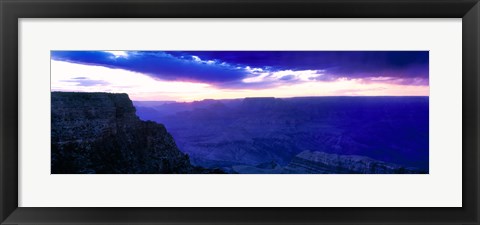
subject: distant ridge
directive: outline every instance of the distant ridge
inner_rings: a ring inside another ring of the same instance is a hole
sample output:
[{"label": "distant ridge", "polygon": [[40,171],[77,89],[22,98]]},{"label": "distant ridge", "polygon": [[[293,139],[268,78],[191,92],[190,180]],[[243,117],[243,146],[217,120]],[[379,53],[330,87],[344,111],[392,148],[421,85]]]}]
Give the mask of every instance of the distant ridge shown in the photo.
[{"label": "distant ridge", "polygon": [[313,98],[427,98],[430,96],[296,96],[292,97],[256,97],[234,98],[216,99],[208,98],[200,100],[188,101],[163,100],[157,100],[159,101],[154,100],[142,101],[137,100],[133,101],[135,105],[144,106],[150,104],[158,104],[183,103],[205,102],[218,101],[226,101],[239,100],[254,99],[252,100],[259,99],[266,99],[264,100],[271,99],[269,100],[276,99],[290,99]]}]

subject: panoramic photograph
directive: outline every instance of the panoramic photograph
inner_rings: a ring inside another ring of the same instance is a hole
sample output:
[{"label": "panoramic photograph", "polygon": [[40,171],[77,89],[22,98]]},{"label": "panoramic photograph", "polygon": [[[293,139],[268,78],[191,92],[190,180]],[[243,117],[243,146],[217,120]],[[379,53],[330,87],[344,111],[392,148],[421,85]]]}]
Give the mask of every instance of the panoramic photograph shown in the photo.
[{"label": "panoramic photograph", "polygon": [[429,174],[429,51],[138,51],[102,50],[94,51],[60,50],[51,52],[51,174]]}]

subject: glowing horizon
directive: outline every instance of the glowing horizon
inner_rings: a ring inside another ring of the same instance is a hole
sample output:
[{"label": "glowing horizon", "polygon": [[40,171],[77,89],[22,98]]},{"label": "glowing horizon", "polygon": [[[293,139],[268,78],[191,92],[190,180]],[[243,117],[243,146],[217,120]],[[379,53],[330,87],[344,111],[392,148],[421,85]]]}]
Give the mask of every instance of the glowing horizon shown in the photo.
[{"label": "glowing horizon", "polygon": [[[235,57],[235,52],[214,57],[200,56],[201,52],[194,55],[159,52],[149,53],[125,51],[93,53],[85,56],[86,53],[77,51],[71,52],[60,51],[60,53],[52,52],[51,69],[51,91],[127,93],[133,101],[167,101],[188,102],[209,99],[234,99],[250,97],[274,97],[281,98],[315,96],[429,96],[428,75],[428,63],[415,61],[409,63],[411,56],[400,58],[393,54],[400,63],[387,61],[393,56],[379,55],[378,64],[370,55],[363,57],[371,61],[367,61],[360,56],[354,55],[362,64],[356,63],[351,56],[345,60],[343,55],[331,57],[344,64],[343,68],[327,67],[324,63],[304,65],[301,59],[299,63],[271,66],[272,62],[265,61],[265,66],[260,66],[259,60],[251,60],[251,65],[247,65],[248,61],[243,61]],[[324,59],[314,55],[316,59]],[[165,60],[169,63],[162,64]]]}]

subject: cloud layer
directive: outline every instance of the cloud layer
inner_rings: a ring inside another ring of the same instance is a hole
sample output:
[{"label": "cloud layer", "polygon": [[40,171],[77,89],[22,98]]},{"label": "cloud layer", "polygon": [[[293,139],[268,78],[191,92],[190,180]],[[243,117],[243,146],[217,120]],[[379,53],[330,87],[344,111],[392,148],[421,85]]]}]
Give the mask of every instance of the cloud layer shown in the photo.
[{"label": "cloud layer", "polygon": [[[158,80],[205,83],[219,88],[240,89],[258,89],[286,85],[291,85],[309,82],[332,82],[340,79],[353,80],[367,83],[371,82],[404,85],[413,85],[428,86],[428,66],[429,56],[428,51],[52,51],[51,56],[53,60],[125,70],[144,74]],[[82,79],[77,79],[78,84],[91,85],[95,82]]]}]

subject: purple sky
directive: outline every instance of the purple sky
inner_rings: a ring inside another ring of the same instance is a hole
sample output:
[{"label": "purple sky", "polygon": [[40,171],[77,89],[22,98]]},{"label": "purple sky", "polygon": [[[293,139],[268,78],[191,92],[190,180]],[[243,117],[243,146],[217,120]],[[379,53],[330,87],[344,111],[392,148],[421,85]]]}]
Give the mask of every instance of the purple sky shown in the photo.
[{"label": "purple sky", "polygon": [[[279,95],[279,97],[305,95],[428,95],[429,73],[429,51],[52,51],[52,90],[65,91],[93,91],[126,92],[141,99],[155,100],[176,99],[181,100],[192,99],[192,95],[198,94],[207,97],[221,97],[222,92],[231,97],[242,97],[242,95]],[[163,91],[162,85],[169,82],[179,89],[191,88],[199,92],[178,94],[186,90],[173,90]],[[131,85],[120,80],[121,75],[127,72],[132,76],[136,76],[144,83],[131,81]],[[150,83],[158,82],[158,93],[149,96],[142,92],[155,92],[155,87]],[[294,87],[304,89],[305,93],[298,91]],[[142,91],[142,84],[149,91]]]}]

